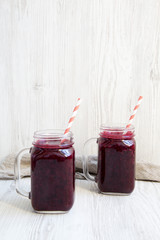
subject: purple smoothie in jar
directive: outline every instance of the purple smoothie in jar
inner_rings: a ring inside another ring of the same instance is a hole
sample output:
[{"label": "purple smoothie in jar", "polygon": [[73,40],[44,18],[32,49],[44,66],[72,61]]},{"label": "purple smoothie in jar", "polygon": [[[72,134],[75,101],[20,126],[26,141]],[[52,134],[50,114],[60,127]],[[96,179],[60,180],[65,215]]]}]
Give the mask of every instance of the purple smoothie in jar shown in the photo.
[{"label": "purple smoothie in jar", "polygon": [[135,151],[136,145],[134,137],[134,128],[135,127],[131,126],[126,133],[124,127],[117,127],[115,128],[102,126],[101,129],[100,136],[98,139],[98,162],[97,181],[99,190],[103,193],[110,194],[119,194],[125,195],[130,194],[134,190],[135,182]]},{"label": "purple smoothie in jar", "polygon": [[72,134],[70,133],[68,141],[67,139],[62,145],[61,143],[62,135],[61,133],[54,133],[47,131],[49,132],[37,132],[33,139],[35,139],[33,144],[34,146],[31,151],[31,192],[30,196],[34,210],[38,212],[66,212],[70,210],[74,202],[75,182],[75,163],[74,165],[75,157],[75,152],[73,147],[73,143]]}]

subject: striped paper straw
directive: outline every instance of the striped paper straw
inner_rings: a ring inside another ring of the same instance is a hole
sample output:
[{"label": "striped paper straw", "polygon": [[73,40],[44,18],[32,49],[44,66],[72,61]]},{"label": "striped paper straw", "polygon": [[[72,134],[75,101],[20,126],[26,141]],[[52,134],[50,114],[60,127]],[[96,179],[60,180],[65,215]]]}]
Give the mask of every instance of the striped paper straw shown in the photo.
[{"label": "striped paper straw", "polygon": [[64,137],[61,141],[61,143],[64,143],[65,139],[66,141],[65,136],[67,136],[68,132],[69,132],[74,120],[76,116],[81,103],[81,99],[79,97],[76,105],[73,111],[73,113],[69,120],[68,125],[64,133]]},{"label": "striped paper straw", "polygon": [[130,116],[128,124],[126,125],[126,129],[130,127],[134,118],[136,114],[137,110],[139,107],[142,101],[143,97],[141,95],[138,99],[137,105],[135,107],[133,111],[133,114]]}]

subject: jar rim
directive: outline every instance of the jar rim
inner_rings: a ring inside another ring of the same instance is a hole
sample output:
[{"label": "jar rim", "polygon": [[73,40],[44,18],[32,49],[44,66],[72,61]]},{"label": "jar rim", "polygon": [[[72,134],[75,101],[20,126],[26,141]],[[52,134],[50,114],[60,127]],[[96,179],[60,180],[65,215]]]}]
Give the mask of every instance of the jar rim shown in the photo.
[{"label": "jar rim", "polygon": [[[103,130],[111,132],[122,132],[126,131],[126,125],[128,124],[122,123],[117,123],[119,124],[115,123],[117,124],[101,124],[100,129],[101,130]],[[127,131],[134,132],[135,130],[135,129],[134,125],[131,125],[128,129],[127,127]]]},{"label": "jar rim", "polygon": [[64,138],[65,136],[65,139],[71,139],[73,138],[73,134],[70,130],[67,134],[68,135],[64,135],[64,131],[66,130],[60,129],[47,129],[45,130],[39,130],[34,132],[34,136],[33,137],[35,138],[49,140],[59,140]]},{"label": "jar rim", "polygon": [[[45,130],[39,130],[34,132],[34,136],[33,137],[34,139],[32,144],[35,146],[43,147],[47,145],[47,148],[64,148],[70,146],[72,146],[74,144],[73,139],[73,135],[71,131],[69,131],[65,136],[64,131],[66,130],[58,129],[47,129]],[[66,140],[63,142],[60,141],[64,139]]]}]

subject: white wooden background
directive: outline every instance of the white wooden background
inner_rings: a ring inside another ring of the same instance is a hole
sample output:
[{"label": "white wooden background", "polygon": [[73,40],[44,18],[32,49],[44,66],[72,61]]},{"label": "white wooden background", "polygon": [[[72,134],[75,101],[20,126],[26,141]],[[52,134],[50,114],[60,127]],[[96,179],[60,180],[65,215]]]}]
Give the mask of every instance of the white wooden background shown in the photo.
[{"label": "white wooden background", "polygon": [[137,160],[160,164],[160,121],[160,13],[160,0],[67,0],[0,0],[0,132],[0,160],[4,160],[8,154],[16,152],[23,147],[31,145],[33,133],[37,129],[58,128],[65,128],[66,124],[78,97],[83,98],[83,102],[73,128],[76,143],[75,146],[77,155],[81,155],[83,143],[88,137],[97,136],[101,122],[126,122],[140,94],[144,96],[144,100],[140,109],[137,114],[135,122],[137,139]]}]

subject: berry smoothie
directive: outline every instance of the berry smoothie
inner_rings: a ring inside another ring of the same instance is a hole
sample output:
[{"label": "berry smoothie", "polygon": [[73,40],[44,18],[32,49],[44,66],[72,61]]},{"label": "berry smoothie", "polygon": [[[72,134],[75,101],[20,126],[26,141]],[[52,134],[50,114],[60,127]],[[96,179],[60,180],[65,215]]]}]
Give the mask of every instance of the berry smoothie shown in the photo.
[{"label": "berry smoothie", "polygon": [[75,171],[74,158],[75,152],[71,142],[67,142],[63,145],[61,145],[60,141],[54,140],[50,141],[42,140],[38,140],[34,145],[34,146],[31,150],[31,199],[33,208],[37,211],[46,212],[65,212],[69,210],[72,206],[74,201],[75,181]]},{"label": "berry smoothie", "polygon": [[135,150],[136,146],[134,136],[134,131],[127,131],[125,134],[124,129],[112,129],[112,131],[108,130],[103,130],[100,134],[98,141],[98,162],[97,181],[99,189],[103,193],[111,193],[125,194],[130,194],[134,190],[135,180]]}]

